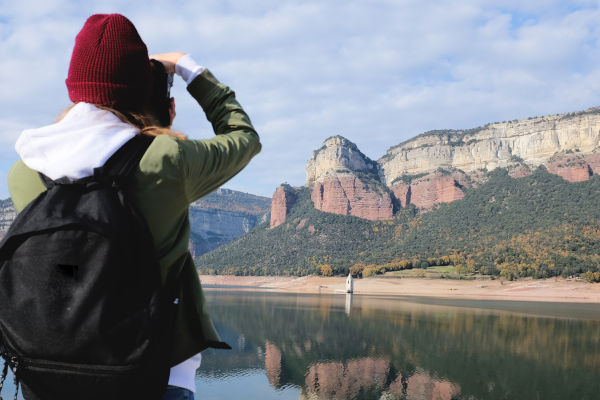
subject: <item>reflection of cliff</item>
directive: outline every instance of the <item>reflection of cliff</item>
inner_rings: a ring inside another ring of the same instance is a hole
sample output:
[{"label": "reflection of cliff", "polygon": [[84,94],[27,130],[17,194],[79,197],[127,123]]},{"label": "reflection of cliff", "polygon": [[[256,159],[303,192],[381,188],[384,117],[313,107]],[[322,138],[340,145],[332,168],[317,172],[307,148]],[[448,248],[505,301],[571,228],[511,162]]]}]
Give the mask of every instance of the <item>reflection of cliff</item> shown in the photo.
[{"label": "reflection of cliff", "polygon": [[[460,387],[446,380],[442,380],[418,367],[411,375],[396,374],[390,361],[382,358],[375,358],[365,357],[346,361],[327,361],[315,363],[309,366],[305,374],[306,378],[302,387],[300,399],[320,400],[325,399],[360,399],[364,398],[403,399],[410,400],[414,399],[449,400],[453,399],[460,395]],[[281,377],[282,365],[285,361],[280,350],[274,344],[267,342],[265,346],[265,370],[269,381],[274,388],[279,388],[281,384]]]},{"label": "reflection of cliff", "polygon": [[321,362],[311,365],[308,369],[303,390],[307,398],[330,399],[349,399],[356,398],[357,394],[370,392],[380,394],[388,384],[389,379],[392,374],[390,362],[384,359],[366,358],[362,358],[345,362]]},{"label": "reflection of cliff", "polygon": [[[577,398],[593,398],[600,390],[600,337],[596,334],[600,328],[600,321],[572,320],[530,317],[507,313],[466,310],[458,308],[418,305],[396,301],[387,308],[385,299],[364,300],[356,297],[349,317],[344,312],[344,296],[217,295],[208,291],[212,315],[233,331],[244,333],[248,341],[260,346],[247,354],[264,354],[264,365],[269,382],[276,388],[291,386],[301,389],[305,399],[341,398],[352,391],[356,392],[353,399],[436,399],[469,399],[531,398],[560,399],[570,398],[574,386],[580,389]],[[233,365],[234,354],[222,351],[218,356]],[[207,356],[203,369],[213,364]]]},{"label": "reflection of cliff", "polygon": [[437,379],[429,373],[419,368],[418,368],[412,376],[408,377],[400,376],[391,384],[386,392],[382,395],[381,400],[388,400],[397,399],[416,400],[424,399],[435,400],[449,400],[457,398],[460,394],[460,387],[448,381]]},{"label": "reflection of cliff", "polygon": [[265,342],[265,371],[270,384],[274,387],[278,389],[281,377],[281,367],[282,357],[281,353],[277,347],[273,344],[269,342]]}]

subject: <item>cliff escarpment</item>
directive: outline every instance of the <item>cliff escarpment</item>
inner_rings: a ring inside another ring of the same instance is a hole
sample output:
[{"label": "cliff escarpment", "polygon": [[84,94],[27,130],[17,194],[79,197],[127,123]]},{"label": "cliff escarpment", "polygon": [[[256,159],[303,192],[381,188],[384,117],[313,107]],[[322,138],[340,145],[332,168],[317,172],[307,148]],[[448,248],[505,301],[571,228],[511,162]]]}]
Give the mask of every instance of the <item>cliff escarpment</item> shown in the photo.
[{"label": "cliff escarpment", "polygon": [[469,130],[446,130],[429,132],[389,149],[383,157],[378,160],[386,184],[390,184],[404,175],[430,173],[438,169],[458,169],[468,173],[483,169],[489,171],[499,167],[509,167],[521,160],[532,167],[546,164],[552,157],[560,153],[575,152],[586,154],[594,153],[600,145],[600,113],[598,109],[590,109],[586,111],[525,119],[501,123],[495,123]]},{"label": "cliff escarpment", "polygon": [[[482,127],[465,130],[442,130],[427,132],[389,149],[383,157],[375,161],[364,155],[354,143],[341,136],[329,137],[307,162],[305,186],[311,191],[312,204],[317,210],[342,215],[349,215],[373,221],[391,219],[400,208],[413,205],[422,211],[428,211],[440,204],[463,199],[466,191],[485,182],[489,172],[497,168],[506,169],[512,178],[523,178],[540,166],[570,182],[582,182],[600,173],[600,109],[592,108],[584,111],[489,124]],[[282,225],[293,202],[273,202],[271,228]],[[276,195],[282,190],[277,188]]]},{"label": "cliff escarpment", "polygon": [[214,249],[246,233],[260,223],[267,221],[271,202],[269,198],[249,194],[227,189],[219,189],[193,203],[189,209],[189,216],[191,228],[190,249],[192,255],[196,257]]}]

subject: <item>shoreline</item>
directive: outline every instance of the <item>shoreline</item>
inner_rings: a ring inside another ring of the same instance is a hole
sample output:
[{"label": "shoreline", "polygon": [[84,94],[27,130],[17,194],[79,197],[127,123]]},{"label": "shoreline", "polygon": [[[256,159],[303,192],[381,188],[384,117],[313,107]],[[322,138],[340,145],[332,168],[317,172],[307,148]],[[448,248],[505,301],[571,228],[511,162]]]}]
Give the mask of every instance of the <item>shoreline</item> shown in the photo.
[{"label": "shoreline", "polygon": [[[354,295],[377,295],[482,300],[582,303],[600,303],[600,284],[589,283],[578,279],[563,278],[527,279],[512,281],[484,279],[468,280],[460,280],[425,278],[390,278],[373,277],[369,278],[354,279]],[[205,291],[260,291],[278,293],[321,294],[345,294],[345,277],[330,277],[310,276],[298,277],[276,276],[241,276],[219,275],[199,275]]]}]

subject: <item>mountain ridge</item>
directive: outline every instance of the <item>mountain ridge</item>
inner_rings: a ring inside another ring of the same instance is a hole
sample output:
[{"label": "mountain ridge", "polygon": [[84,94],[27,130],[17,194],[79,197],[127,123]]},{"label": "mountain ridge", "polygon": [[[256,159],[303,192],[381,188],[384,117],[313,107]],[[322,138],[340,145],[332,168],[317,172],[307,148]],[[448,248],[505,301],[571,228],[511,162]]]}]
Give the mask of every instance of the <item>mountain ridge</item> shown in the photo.
[{"label": "mountain ridge", "polygon": [[[584,181],[600,172],[600,108],[596,107],[582,111],[487,124],[476,128],[461,130],[437,130],[426,132],[390,148],[376,162],[363,154],[354,143],[340,135],[331,136],[325,140],[322,147],[314,151],[306,166],[306,186],[312,189],[313,204],[319,210],[344,215],[352,215],[371,220],[391,219],[399,208],[412,204],[424,212],[439,204],[463,199],[465,191],[484,182],[488,173],[498,167],[507,169],[512,177],[525,177],[542,164],[548,171],[572,182]],[[270,223],[273,228],[283,222],[288,211],[283,203],[273,203],[271,215],[279,216]],[[294,196],[288,189],[288,196]]]},{"label": "mountain ridge", "polygon": [[[328,138],[307,163],[306,185],[299,187],[284,185],[277,188],[272,199],[270,224],[260,224],[250,232],[225,246],[196,259],[198,268],[204,273],[297,275],[320,274],[322,265],[337,274],[362,273],[367,265],[370,274],[422,266],[452,265],[462,273],[479,273],[504,276],[510,279],[523,276],[544,277],[561,275],[596,274],[600,281],[600,230],[594,227],[600,220],[600,177],[600,109],[594,108],[580,112],[491,124],[465,131],[435,131],[391,147],[376,165],[349,140],[339,135]],[[452,164],[454,154],[468,154],[472,162],[469,168],[461,169]],[[420,168],[407,168],[408,160]]]}]

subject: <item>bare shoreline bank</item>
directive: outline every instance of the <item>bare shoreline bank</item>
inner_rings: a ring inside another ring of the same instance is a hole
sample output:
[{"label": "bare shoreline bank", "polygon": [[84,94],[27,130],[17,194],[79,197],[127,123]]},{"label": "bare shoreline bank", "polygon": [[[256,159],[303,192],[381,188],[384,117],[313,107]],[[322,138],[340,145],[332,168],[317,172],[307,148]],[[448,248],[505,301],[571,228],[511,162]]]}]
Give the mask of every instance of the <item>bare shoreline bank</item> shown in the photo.
[{"label": "bare shoreline bank", "polygon": [[[531,279],[512,281],[482,279],[472,280],[431,279],[415,278],[375,278],[354,279],[354,293],[370,295],[428,297],[479,300],[532,301],[543,302],[600,303],[600,284],[594,284],[575,279],[552,278],[535,280]],[[300,277],[201,275],[200,278],[205,290],[233,290],[264,291],[282,293],[330,294],[345,293],[345,277],[328,277],[310,276]]]}]

